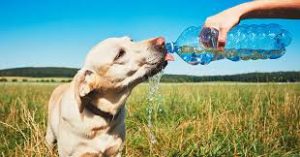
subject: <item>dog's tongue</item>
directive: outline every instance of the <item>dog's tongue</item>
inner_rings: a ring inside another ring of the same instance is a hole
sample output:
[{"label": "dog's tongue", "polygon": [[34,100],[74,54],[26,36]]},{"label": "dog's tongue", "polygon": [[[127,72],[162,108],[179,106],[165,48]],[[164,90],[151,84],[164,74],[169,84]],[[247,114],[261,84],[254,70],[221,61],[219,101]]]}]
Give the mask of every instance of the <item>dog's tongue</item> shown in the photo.
[{"label": "dog's tongue", "polygon": [[169,53],[167,53],[165,57],[165,61],[174,61],[175,60],[173,56],[174,55],[172,55]]}]

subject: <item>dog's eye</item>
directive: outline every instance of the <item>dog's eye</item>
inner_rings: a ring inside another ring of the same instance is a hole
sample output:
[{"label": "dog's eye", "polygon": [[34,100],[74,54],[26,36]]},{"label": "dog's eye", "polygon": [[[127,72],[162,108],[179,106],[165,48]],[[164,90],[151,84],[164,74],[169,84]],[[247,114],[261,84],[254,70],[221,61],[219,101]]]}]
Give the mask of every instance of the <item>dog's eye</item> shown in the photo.
[{"label": "dog's eye", "polygon": [[118,53],[114,59],[114,60],[118,60],[120,58],[125,55],[126,51],[125,50],[121,48]]}]

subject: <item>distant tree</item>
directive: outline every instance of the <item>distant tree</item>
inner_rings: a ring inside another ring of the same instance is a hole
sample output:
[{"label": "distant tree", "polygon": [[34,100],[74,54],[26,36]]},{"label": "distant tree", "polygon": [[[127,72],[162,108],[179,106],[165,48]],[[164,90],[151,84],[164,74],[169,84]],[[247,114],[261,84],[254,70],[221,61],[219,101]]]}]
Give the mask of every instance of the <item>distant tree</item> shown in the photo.
[{"label": "distant tree", "polygon": [[0,82],[6,82],[9,81],[5,78],[0,78]]},{"label": "distant tree", "polygon": [[79,70],[74,68],[69,68],[51,67],[27,67],[23,68],[19,68],[7,69],[0,70],[0,76],[17,76],[34,77],[73,77],[76,73]]},{"label": "distant tree", "polygon": [[51,81],[47,79],[44,79],[40,80],[40,82],[49,82]]},{"label": "distant tree", "polygon": [[12,79],[12,82],[18,82],[18,80],[16,79]]},{"label": "distant tree", "polygon": [[22,82],[28,82],[28,79],[22,79]]}]

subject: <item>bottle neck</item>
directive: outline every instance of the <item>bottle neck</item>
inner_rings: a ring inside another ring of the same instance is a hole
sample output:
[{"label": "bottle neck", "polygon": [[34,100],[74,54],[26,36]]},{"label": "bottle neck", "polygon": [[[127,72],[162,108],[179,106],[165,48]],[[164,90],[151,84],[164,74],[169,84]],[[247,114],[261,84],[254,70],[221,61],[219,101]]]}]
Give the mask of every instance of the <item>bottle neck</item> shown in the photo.
[{"label": "bottle neck", "polygon": [[176,52],[176,48],[175,43],[171,42],[167,42],[169,43],[166,43],[165,47],[168,53],[172,53]]}]

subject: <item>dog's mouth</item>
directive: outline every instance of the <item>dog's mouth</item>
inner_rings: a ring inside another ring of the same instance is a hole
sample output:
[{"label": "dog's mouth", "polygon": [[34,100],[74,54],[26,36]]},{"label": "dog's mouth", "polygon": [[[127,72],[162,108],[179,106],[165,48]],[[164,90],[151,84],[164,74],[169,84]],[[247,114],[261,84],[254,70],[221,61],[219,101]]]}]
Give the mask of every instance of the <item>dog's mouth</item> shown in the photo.
[{"label": "dog's mouth", "polygon": [[158,62],[152,67],[154,68],[152,68],[148,71],[146,75],[147,79],[150,77],[151,77],[156,74],[163,70],[166,66],[167,66],[168,62],[164,60],[162,60]]},{"label": "dog's mouth", "polygon": [[163,59],[165,58],[161,57],[163,58],[158,61],[154,63],[150,63],[143,65],[149,67],[146,69],[148,69],[144,75],[139,77],[130,83],[128,86],[132,88],[133,87],[134,87],[138,84],[145,81],[149,78],[153,76],[161,71],[167,66],[168,62]]},{"label": "dog's mouth", "polygon": [[145,77],[147,80],[150,76],[151,77],[156,74],[163,70],[167,65],[168,64],[168,60],[166,59],[167,53],[167,51],[164,46],[162,47],[160,47],[157,52],[158,52],[159,55],[157,57],[160,59],[155,59],[158,61],[151,63],[151,62],[149,63],[148,61],[149,70],[146,74]]}]

